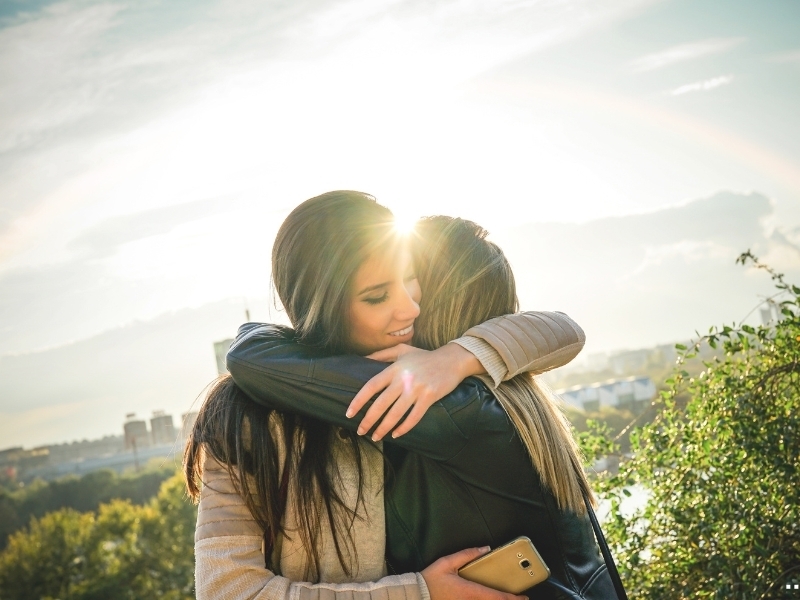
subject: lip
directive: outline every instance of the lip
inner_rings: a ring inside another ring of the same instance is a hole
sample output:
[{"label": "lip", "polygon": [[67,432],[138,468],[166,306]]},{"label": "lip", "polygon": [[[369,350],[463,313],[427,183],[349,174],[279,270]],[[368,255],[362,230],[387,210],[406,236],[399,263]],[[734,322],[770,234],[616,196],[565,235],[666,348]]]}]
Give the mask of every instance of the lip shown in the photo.
[{"label": "lip", "polygon": [[413,322],[412,324],[402,329],[389,333],[390,336],[397,337],[405,337],[409,335],[413,334]]}]

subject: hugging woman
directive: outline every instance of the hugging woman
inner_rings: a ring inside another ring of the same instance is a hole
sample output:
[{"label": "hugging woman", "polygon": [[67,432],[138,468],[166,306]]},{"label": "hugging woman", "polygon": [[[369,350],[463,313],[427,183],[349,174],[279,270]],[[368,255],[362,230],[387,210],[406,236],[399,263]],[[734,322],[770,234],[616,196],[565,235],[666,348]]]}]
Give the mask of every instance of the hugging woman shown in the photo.
[{"label": "hugging woman", "polygon": [[[432,406],[411,431],[379,448],[354,434],[360,419],[348,419],[344,412],[359,389],[385,366],[354,355],[424,337],[427,297],[432,311],[440,294],[421,295],[447,279],[448,267],[416,282],[407,254],[380,222],[378,207],[347,193],[309,200],[286,219],[272,255],[276,289],[296,330],[250,324],[242,328],[229,356],[229,368],[239,388],[226,379],[215,386],[202,410],[186,453],[190,491],[198,493],[198,476],[204,475],[197,541],[198,597],[353,597],[354,593],[371,597],[506,597],[458,579],[454,569],[478,554],[474,550],[437,561],[440,557],[473,545],[498,545],[520,534],[531,537],[556,578],[579,598],[614,598],[593,541],[587,519],[577,500],[588,491],[567,426],[550,401],[536,402],[536,394],[501,392],[503,385],[533,390],[530,378],[501,385],[493,394],[494,382],[469,379]],[[458,285],[443,307],[459,306],[458,341],[482,358],[483,364],[457,344],[447,344],[425,356],[425,364],[441,365],[440,376],[448,382],[488,368],[494,381],[534,365],[546,370],[551,349],[563,365],[581,347],[582,339],[548,345],[536,327],[546,320],[554,331],[580,332],[564,315],[517,315],[467,331],[471,326],[517,308],[510,271],[498,249],[490,263],[501,267],[499,279],[488,277],[497,267],[466,280],[479,282],[477,297],[457,277],[448,279]],[[418,253],[418,273],[443,255],[444,245],[431,254]],[[530,591],[529,597],[560,597],[567,592],[540,586]],[[482,303],[484,315],[470,309],[484,295],[499,301]],[[524,350],[513,342],[513,333],[532,338]],[[387,303],[395,307],[388,320],[376,317]],[[426,339],[449,341],[451,327]],[[391,571],[403,574],[385,577],[384,546]],[[352,242],[353,233],[363,229],[373,233]],[[449,253],[451,264],[458,264],[459,254]],[[453,322],[453,315],[429,324]],[[471,237],[488,245],[474,230]],[[423,312],[415,323],[421,298]],[[384,489],[384,459],[388,475]]]}]

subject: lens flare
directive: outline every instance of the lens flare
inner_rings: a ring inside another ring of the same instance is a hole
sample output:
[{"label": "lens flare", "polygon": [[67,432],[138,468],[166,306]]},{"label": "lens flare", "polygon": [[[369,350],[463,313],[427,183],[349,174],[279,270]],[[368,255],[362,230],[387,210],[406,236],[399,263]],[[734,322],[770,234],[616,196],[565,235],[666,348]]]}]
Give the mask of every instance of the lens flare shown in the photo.
[{"label": "lens flare", "polygon": [[394,228],[400,233],[406,235],[412,233],[414,230],[416,222],[418,218],[411,214],[395,214],[394,221]]}]

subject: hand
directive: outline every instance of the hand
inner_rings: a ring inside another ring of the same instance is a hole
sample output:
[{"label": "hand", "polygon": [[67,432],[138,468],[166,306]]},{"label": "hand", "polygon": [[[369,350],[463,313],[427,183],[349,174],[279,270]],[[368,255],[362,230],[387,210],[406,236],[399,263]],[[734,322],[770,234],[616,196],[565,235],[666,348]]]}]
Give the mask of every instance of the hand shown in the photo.
[{"label": "hand", "polygon": [[465,580],[458,575],[457,570],[472,560],[488,552],[489,547],[467,549],[451,555],[440,558],[421,572],[430,592],[431,600],[527,600],[527,596],[505,593]]},{"label": "hand", "polygon": [[[418,423],[430,406],[455,389],[464,378],[485,372],[479,361],[469,352],[456,344],[448,344],[433,351],[428,351],[402,344],[371,354],[367,358],[394,363],[365,384],[352,401],[346,413],[351,418],[376,394],[380,394],[365,415],[357,431],[361,436],[369,431],[383,415],[382,421],[373,434],[372,439],[377,442],[394,429],[391,437],[396,438],[408,432]],[[395,429],[399,421],[408,412],[404,422]]]}]

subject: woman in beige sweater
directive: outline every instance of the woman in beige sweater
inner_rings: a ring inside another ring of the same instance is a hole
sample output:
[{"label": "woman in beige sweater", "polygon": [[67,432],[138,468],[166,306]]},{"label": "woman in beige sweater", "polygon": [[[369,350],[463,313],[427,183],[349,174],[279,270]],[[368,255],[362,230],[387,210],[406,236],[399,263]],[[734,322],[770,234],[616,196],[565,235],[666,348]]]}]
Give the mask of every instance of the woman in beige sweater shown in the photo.
[{"label": "woman in beige sweater", "polygon": [[[331,432],[250,403],[229,379],[223,379],[210,392],[187,449],[187,472],[190,490],[197,495],[199,474],[204,478],[196,536],[197,598],[435,598],[507,598],[511,596],[465,582],[455,575],[455,569],[480,553],[475,548],[438,561],[422,572],[387,577],[384,561],[383,464],[379,446],[339,431]],[[497,326],[497,336],[510,347],[524,340],[545,340],[544,348],[530,347],[511,373],[496,351],[481,338],[463,338],[429,357],[441,375],[435,384],[444,394],[465,376],[488,371],[495,383],[529,367],[541,371],[569,361],[583,346],[583,333],[570,319],[557,313],[541,314],[531,313],[510,318],[515,327]],[[356,326],[365,314],[376,337],[358,338],[358,327],[349,343],[352,350],[364,353],[409,340],[421,292],[415,284],[401,251],[390,258],[383,256],[374,264],[368,264],[369,252],[348,271],[341,264],[325,265],[347,282],[339,306],[349,301]],[[302,267],[324,260],[302,251],[302,238],[317,240],[336,227],[336,218],[349,217],[345,225],[353,228],[353,221],[329,195],[306,202],[316,206],[315,221],[323,214],[324,226],[313,236],[290,225],[309,221],[309,211],[284,224],[273,254],[273,272],[277,289],[300,337],[336,350],[336,340],[324,339],[309,318],[309,305],[325,317],[326,299],[313,300],[298,308],[303,287]],[[328,452],[324,473],[307,471],[309,446]],[[366,273],[368,278],[385,271],[385,285],[359,295],[358,276]],[[310,278],[316,285],[306,296],[319,296],[319,271]],[[330,311],[330,316],[347,323],[347,311]],[[259,481],[259,462],[273,475]]]}]

